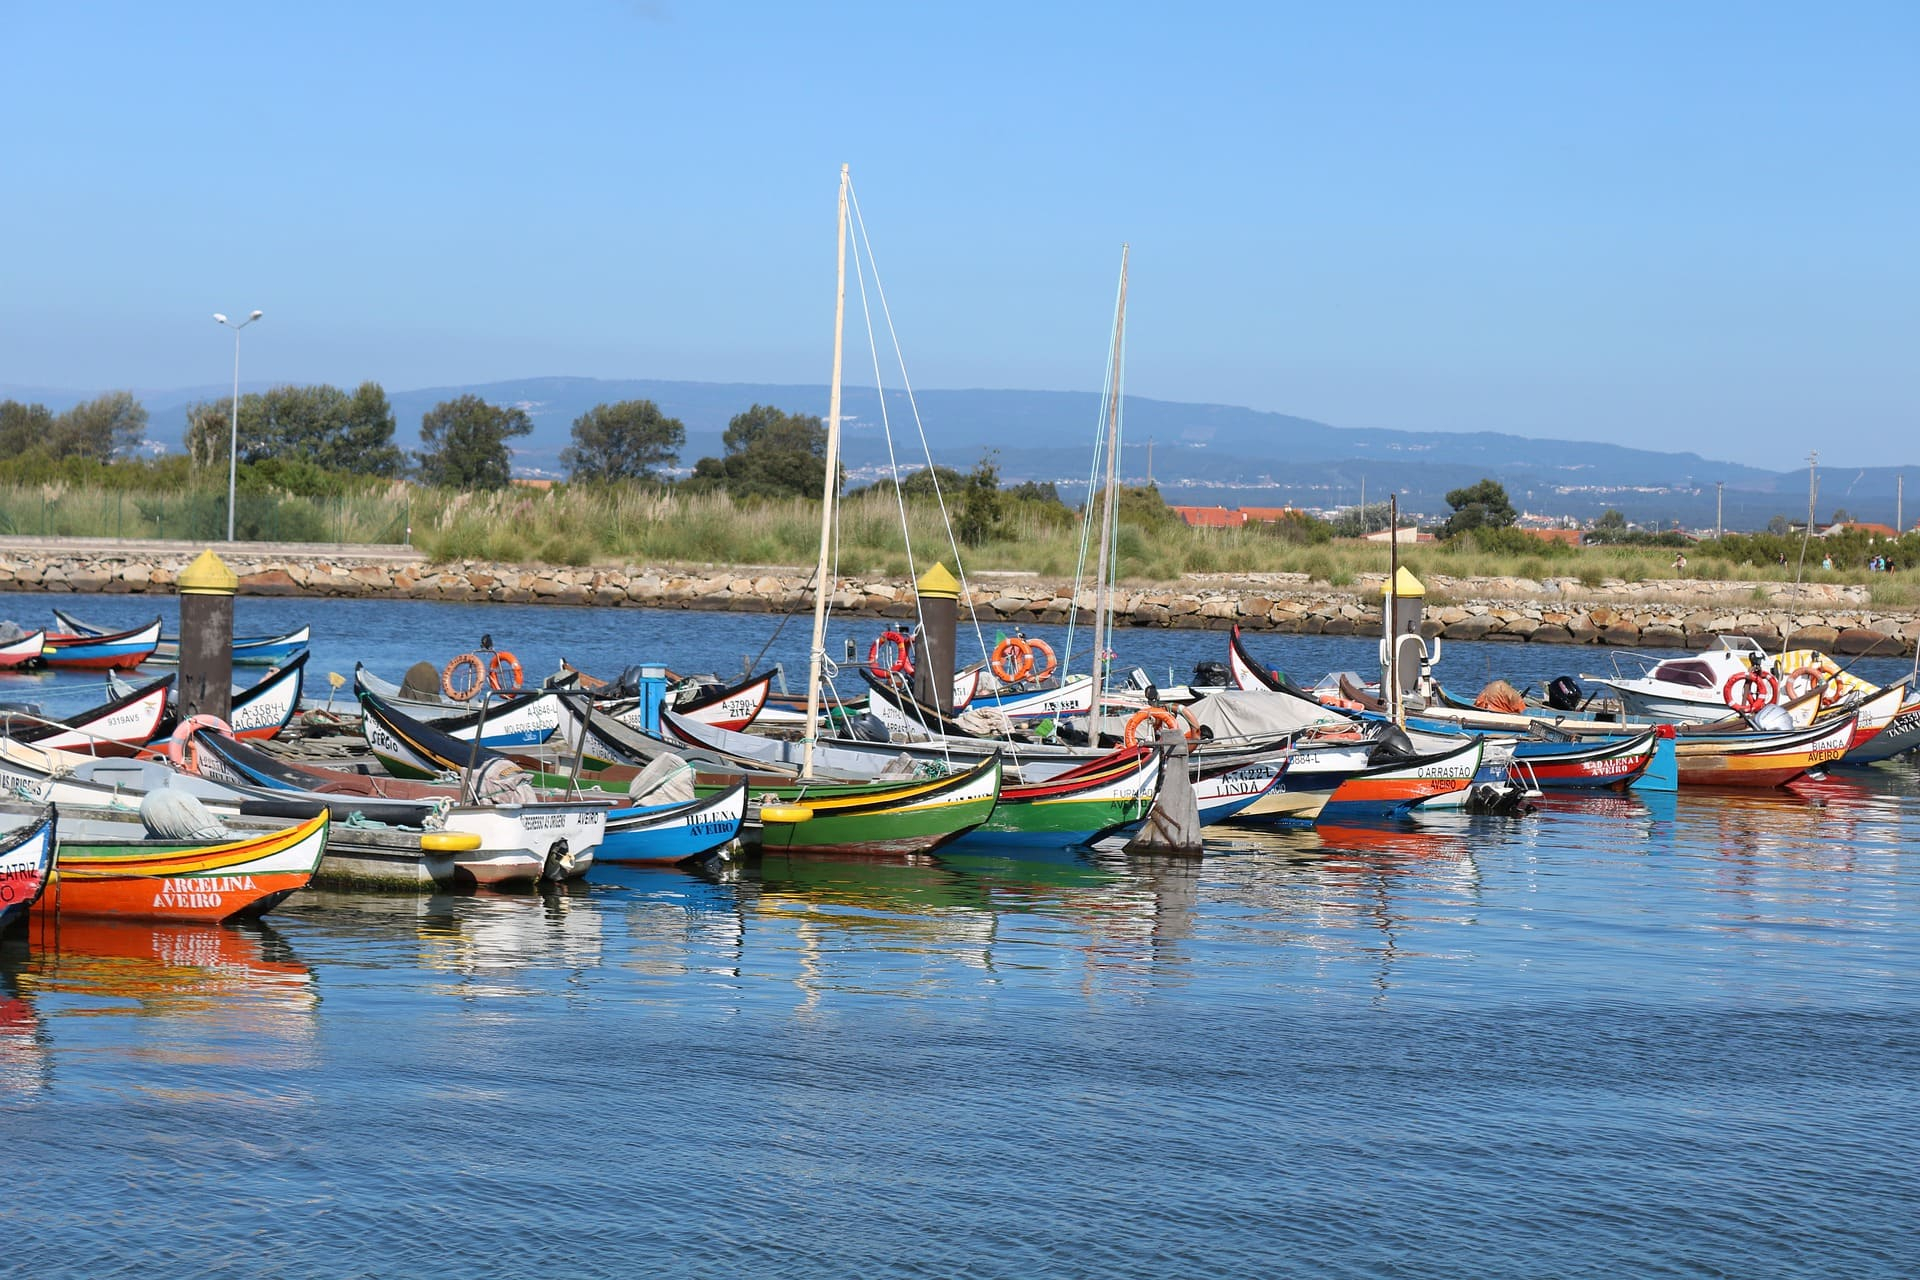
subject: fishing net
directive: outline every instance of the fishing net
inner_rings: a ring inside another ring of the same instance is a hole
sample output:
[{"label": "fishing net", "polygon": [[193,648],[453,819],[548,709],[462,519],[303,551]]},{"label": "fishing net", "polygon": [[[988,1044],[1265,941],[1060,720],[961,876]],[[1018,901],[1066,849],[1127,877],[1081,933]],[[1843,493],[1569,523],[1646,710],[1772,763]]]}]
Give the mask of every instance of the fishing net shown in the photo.
[{"label": "fishing net", "polygon": [[1495,680],[1484,687],[1474,701],[1475,707],[1487,711],[1512,714],[1524,714],[1527,708],[1524,698],[1517,689],[1505,680]]}]

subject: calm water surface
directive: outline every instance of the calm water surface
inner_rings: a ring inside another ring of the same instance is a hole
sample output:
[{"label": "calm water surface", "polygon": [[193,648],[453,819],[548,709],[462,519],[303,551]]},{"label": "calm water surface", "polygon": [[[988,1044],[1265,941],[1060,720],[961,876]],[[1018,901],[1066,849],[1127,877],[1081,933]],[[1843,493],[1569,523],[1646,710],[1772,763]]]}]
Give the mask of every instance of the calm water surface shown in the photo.
[{"label": "calm water surface", "polygon": [[[595,871],[587,884],[540,896],[297,895],[260,925],[194,929],[72,924],[0,946],[0,1109],[11,1261],[33,1276],[737,1276],[1556,1276],[1561,1275],[1910,1276],[1919,1271],[1920,968],[1915,767],[1864,769],[1797,794],[1557,799],[1533,817],[1230,836],[1200,861],[931,857],[908,864],[774,858],[704,873]],[[488,631],[536,674],[565,658],[605,675],[642,658],[733,672],[776,623],[756,616],[242,599],[243,631],[315,622],[314,697],[358,658],[393,679],[416,657],[441,663]],[[1598,669],[1593,651],[1458,644],[1442,665],[1457,685]],[[1180,675],[1224,650],[1220,634],[1121,631],[1121,662]],[[1369,641],[1269,636],[1254,647],[1299,678],[1368,662]],[[17,677],[0,694],[72,710],[99,691],[87,678]],[[66,598],[108,623],[151,618],[155,602]],[[805,664],[804,616],[770,650],[796,672]],[[0,612],[38,625],[49,596],[7,596]],[[853,635],[863,655],[876,623],[834,624],[832,652]],[[1891,660],[1856,668],[1876,680],[1906,669]]]}]

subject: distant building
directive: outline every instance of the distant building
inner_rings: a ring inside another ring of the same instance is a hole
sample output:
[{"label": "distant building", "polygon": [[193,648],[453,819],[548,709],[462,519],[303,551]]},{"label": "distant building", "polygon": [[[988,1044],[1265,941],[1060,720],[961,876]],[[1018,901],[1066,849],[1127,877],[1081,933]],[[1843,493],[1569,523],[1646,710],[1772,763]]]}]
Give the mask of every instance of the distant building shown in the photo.
[{"label": "distant building", "polygon": [[1273,523],[1304,518],[1306,513],[1299,509],[1289,506],[1277,508],[1269,507],[1250,507],[1244,506],[1238,509],[1243,523]]},{"label": "distant building", "polygon": [[1583,544],[1583,531],[1576,529],[1553,527],[1524,527],[1520,531],[1546,542],[1556,542],[1577,547]]},{"label": "distant building", "polygon": [[1382,530],[1364,535],[1364,539],[1370,542],[1383,544],[1392,543],[1404,544],[1431,543],[1438,540],[1434,534],[1422,531],[1413,526],[1405,526],[1394,530]]},{"label": "distant building", "polygon": [[1825,538],[1849,531],[1862,532],[1875,539],[1895,540],[1900,537],[1899,532],[1890,526],[1873,522],[1841,522],[1817,531],[1819,536]]},{"label": "distant building", "polygon": [[1227,509],[1223,507],[1173,506],[1172,510],[1179,514],[1189,527],[1200,528],[1234,528],[1243,526],[1247,519],[1241,511]]}]

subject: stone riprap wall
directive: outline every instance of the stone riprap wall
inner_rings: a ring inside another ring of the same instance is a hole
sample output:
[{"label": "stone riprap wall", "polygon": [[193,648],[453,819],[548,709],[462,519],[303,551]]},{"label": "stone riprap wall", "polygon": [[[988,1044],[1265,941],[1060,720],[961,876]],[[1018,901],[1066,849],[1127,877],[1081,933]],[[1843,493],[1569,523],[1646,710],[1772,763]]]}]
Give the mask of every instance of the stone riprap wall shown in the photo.
[{"label": "stone riprap wall", "polygon": [[[1425,631],[1445,639],[1700,648],[1721,634],[1747,633],[1771,648],[1784,642],[1846,654],[1910,654],[1920,637],[1920,614],[1909,608],[1875,607],[1865,586],[1679,580],[1585,585],[1577,579],[1458,579],[1428,578]],[[810,602],[806,572],[790,568],[532,567],[470,562],[439,564],[389,554],[374,558],[228,554],[244,595],[358,597],[778,612]],[[1299,573],[1231,576],[1192,575],[1176,584],[1122,588],[1114,603],[1120,625],[1224,630],[1236,623],[1250,630],[1316,634],[1376,634],[1381,626],[1381,574],[1337,588]],[[173,594],[176,578],[200,547],[162,554],[32,552],[13,549],[0,554],[0,591]],[[969,601],[984,622],[1060,623],[1075,606],[1089,612],[1094,595],[1027,575],[995,574],[968,583]],[[902,582],[843,578],[836,586],[833,606],[838,612],[894,620],[914,616],[911,586]]]}]

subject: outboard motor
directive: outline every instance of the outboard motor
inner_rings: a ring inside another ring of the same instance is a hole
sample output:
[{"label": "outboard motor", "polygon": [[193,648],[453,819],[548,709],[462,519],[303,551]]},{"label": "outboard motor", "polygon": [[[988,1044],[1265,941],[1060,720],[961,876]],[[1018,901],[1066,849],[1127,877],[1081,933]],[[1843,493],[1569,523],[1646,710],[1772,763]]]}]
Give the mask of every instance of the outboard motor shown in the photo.
[{"label": "outboard motor", "polygon": [[1566,712],[1575,710],[1579,707],[1583,692],[1581,686],[1571,676],[1561,675],[1550,682],[1547,687],[1546,694],[1547,705],[1554,710]]},{"label": "outboard motor", "polygon": [[1231,674],[1226,664],[1218,661],[1203,661],[1195,665],[1190,683],[1195,688],[1226,688],[1231,686]]},{"label": "outboard motor", "polygon": [[1369,752],[1368,759],[1369,767],[1417,758],[1420,754],[1406,733],[1396,725],[1389,723],[1383,725]]},{"label": "outboard motor", "polygon": [[1466,806],[1468,813],[1510,816],[1523,816],[1534,812],[1535,806],[1528,800],[1525,788],[1520,784],[1509,779],[1496,783],[1476,781],[1471,788]]}]

